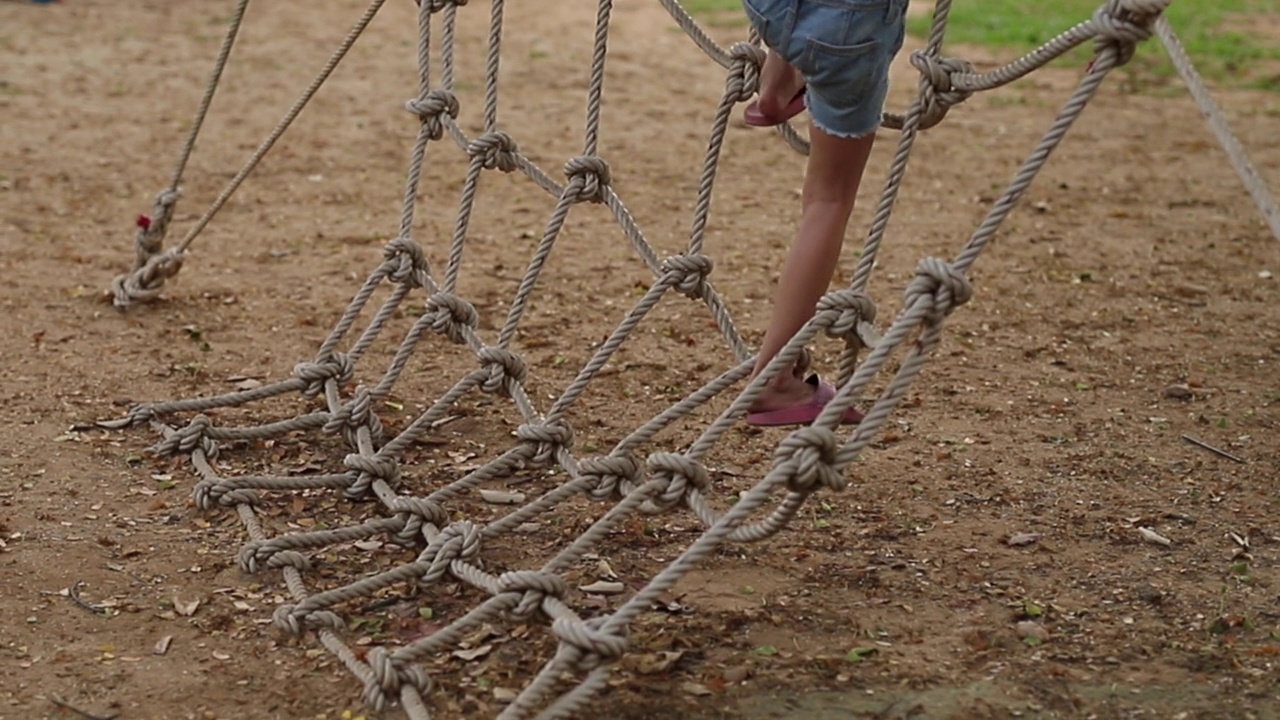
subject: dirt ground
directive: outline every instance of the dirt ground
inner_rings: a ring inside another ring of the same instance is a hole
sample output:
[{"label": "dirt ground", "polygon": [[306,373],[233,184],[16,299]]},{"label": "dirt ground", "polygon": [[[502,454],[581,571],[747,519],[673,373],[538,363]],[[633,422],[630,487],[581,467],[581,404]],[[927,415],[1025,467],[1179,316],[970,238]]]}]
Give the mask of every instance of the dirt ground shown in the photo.
[{"label": "dirt ground", "polygon": [[[820,493],[773,539],[723,549],[677,587],[667,612],[646,613],[632,628],[631,649],[589,716],[639,718],[1130,718],[1280,718],[1280,512],[1275,491],[1280,451],[1280,243],[1273,239],[1190,99],[1172,81],[1118,74],[1109,81],[971,274],[976,296],[949,319],[943,345],[841,493]],[[68,0],[55,5],[0,3],[0,303],[0,719],[77,718],[62,702],[103,718],[401,718],[361,707],[361,684],[308,634],[292,639],[270,623],[286,591],[277,570],[245,576],[235,562],[246,536],[234,512],[196,509],[188,465],[144,453],[157,437],[148,429],[70,431],[74,425],[121,416],[132,403],[227,392],[246,379],[279,380],[310,358],[397,229],[407,157],[418,122],[402,106],[415,93],[413,2],[391,1],[305,113],[200,238],[161,300],[117,313],[101,294],[132,261],[133,220],[167,182],[233,2]],[[611,162],[615,188],[662,257],[683,250],[723,71],[701,54],[654,1],[616,6],[599,153]],[[920,139],[871,288],[885,327],[921,257],[952,258],[1066,99],[1080,69],[1054,68],[967,102]],[[363,9],[358,1],[254,4],[191,165],[169,241],[179,240],[293,100]],[[576,206],[548,263],[514,347],[527,359],[539,403],[561,390],[654,279],[600,206]],[[760,342],[773,280],[797,216],[802,160],[770,132],[746,128],[734,114],[706,242],[715,284],[750,344]],[[499,120],[525,153],[554,176],[579,152],[595,3],[509,3]],[[665,299],[569,415],[580,448],[605,447],[733,364],[705,309],[676,294]],[[527,180],[486,174],[458,288],[481,311],[480,332],[494,337],[554,202]],[[486,629],[465,657],[429,659],[434,717],[494,717],[504,690],[520,690],[555,649],[542,625]],[[510,446],[515,410],[466,399],[458,417],[411,451],[401,493],[438,486]],[[603,558],[630,592],[640,588],[703,530],[684,510],[629,523],[568,577],[574,587],[597,580]],[[447,584],[389,603],[340,605],[354,647],[407,642],[479,602],[478,593]],[[415,233],[438,270],[447,255],[466,160],[454,145],[432,146]],[[395,428],[431,402],[476,360],[437,336],[423,343],[382,415]],[[1219,88],[1218,96],[1259,171],[1280,187],[1279,96]],[[536,568],[606,510],[582,499],[490,551],[491,568]],[[709,457],[719,507],[763,477],[784,430],[750,431],[739,424]],[[227,449],[226,472],[341,469],[342,449],[312,437]],[[274,533],[347,524],[377,510],[334,494],[267,495],[263,520]],[[466,131],[479,128],[487,4],[460,10],[458,85]],[[413,558],[410,549],[345,545],[315,551],[314,587],[333,587]],[[897,134],[878,143],[836,283],[848,282]],[[309,407],[295,396],[215,416],[227,425],[287,419]],[[713,416],[704,412],[657,438],[646,452],[684,448]],[[893,107],[904,108],[915,86],[909,44],[894,68]],[[573,592],[569,601],[586,615],[609,611],[625,598]],[[360,379],[377,378],[395,349],[386,338],[361,362]],[[484,521],[508,510],[467,499],[449,510]],[[840,346],[828,339],[814,346],[817,367],[830,375]],[[709,31],[724,44],[741,38],[742,28],[716,24]],[[972,48],[950,49],[986,68],[997,59]],[[392,339],[415,319],[403,312],[392,319]],[[1187,435],[1233,455],[1239,462],[1187,441]],[[532,494],[556,478],[511,488]]]}]

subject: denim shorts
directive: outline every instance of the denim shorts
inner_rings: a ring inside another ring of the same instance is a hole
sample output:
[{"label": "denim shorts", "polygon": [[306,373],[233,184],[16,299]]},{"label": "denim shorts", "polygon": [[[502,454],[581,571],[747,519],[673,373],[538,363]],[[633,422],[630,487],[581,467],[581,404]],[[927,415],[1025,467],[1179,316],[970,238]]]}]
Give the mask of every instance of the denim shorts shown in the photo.
[{"label": "denim shorts", "polygon": [[909,0],[742,0],[747,16],[765,44],[798,69],[807,81],[805,101],[814,125],[830,134],[843,137],[861,137],[878,129],[889,86],[888,67],[903,45],[905,30],[905,14]]}]

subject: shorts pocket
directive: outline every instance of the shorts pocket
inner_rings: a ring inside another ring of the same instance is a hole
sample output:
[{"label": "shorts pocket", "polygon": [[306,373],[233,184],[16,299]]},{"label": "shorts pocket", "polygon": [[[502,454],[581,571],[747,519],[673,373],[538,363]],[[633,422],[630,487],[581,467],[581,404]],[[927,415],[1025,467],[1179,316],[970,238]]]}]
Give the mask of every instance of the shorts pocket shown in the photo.
[{"label": "shorts pocket", "polygon": [[833,103],[846,107],[857,107],[871,94],[881,74],[879,66],[882,53],[879,40],[869,39],[852,45],[835,45],[809,37],[796,67],[809,78],[810,83]]},{"label": "shorts pocket", "polygon": [[876,52],[879,46],[879,40],[871,39],[851,45],[834,45],[815,38],[808,38],[804,54],[806,61],[819,65],[832,62],[843,66],[853,64],[855,59]]}]

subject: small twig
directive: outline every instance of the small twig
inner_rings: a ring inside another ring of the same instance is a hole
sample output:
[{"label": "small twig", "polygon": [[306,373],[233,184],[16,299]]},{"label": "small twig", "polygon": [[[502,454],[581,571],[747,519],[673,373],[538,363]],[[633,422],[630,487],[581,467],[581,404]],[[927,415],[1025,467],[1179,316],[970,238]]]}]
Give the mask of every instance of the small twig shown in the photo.
[{"label": "small twig", "polygon": [[1246,460],[1240,457],[1218,448],[1186,434],[1180,436],[1185,440],[1210,451],[1220,456],[1234,461],[1238,463],[1245,464]]},{"label": "small twig", "polygon": [[1166,295],[1154,295],[1157,299],[1169,302],[1181,304],[1193,307],[1202,307],[1207,306],[1207,302],[1200,300],[1187,299]]},{"label": "small twig", "polygon": [[85,583],[78,581],[68,589],[68,597],[77,605],[87,610],[96,614],[107,614],[107,608],[87,601],[80,597],[79,592],[80,587]]},{"label": "small twig", "polygon": [[60,707],[73,712],[88,720],[115,720],[119,715],[118,711],[107,714],[97,714],[77,707],[55,695],[51,695],[50,700],[56,705]]},{"label": "small twig", "polygon": [[404,596],[392,595],[369,603],[360,609],[360,613],[369,613],[388,608],[404,602],[412,601],[415,597],[406,595]]}]

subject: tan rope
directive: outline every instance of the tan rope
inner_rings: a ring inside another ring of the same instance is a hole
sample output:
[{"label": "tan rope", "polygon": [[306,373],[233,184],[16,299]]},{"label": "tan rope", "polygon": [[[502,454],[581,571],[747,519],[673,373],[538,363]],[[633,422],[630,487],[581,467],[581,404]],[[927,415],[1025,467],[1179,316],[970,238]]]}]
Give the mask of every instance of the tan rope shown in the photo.
[{"label": "tan rope", "polygon": [[[504,13],[498,0],[491,11],[483,135],[470,139],[455,122],[460,102],[454,94],[454,29],[461,0],[420,0],[417,94],[408,104],[421,126],[411,154],[398,234],[310,362],[299,363],[291,378],[237,393],[140,405],[107,428],[149,423],[162,431],[159,454],[188,454],[200,479],[193,494],[200,509],[235,508],[249,537],[238,558],[245,572],[281,571],[291,599],[273,614],[278,627],[295,635],[311,628],[364,686],[364,702],[379,711],[396,703],[412,719],[427,718],[433,682],[418,662],[446,652],[482,623],[543,620],[558,649],[501,714],[502,719],[559,718],[580,713],[607,684],[610,666],[627,651],[629,627],[653,600],[724,543],[758,541],[782,530],[814,492],[842,490],[846,471],[888,420],[938,345],[947,316],[973,295],[966,275],[1111,70],[1131,57],[1134,44],[1148,37],[1166,0],[1110,0],[1093,18],[1004,69],[976,75],[967,63],[940,55],[951,0],[938,0],[927,48],[911,58],[921,77],[916,99],[898,125],[902,132],[852,286],[825,295],[814,317],[684,452],[661,450],[638,456],[666,428],[729,392],[749,374],[753,359],[710,280],[714,264],[705,246],[712,192],[732,110],[755,93],[762,54],[755,36],[726,50],[712,43],[675,0],[660,0],[694,42],[729,73],[711,128],[686,252],[660,259],[612,186],[609,163],[597,153],[612,0],[599,0],[588,88],[583,154],[566,162],[561,184],[531,163],[499,122],[496,80]],[[874,327],[875,305],[865,292],[919,129],[942,120],[948,109],[974,92],[1009,81],[1090,38],[1096,42],[1096,60],[1032,154],[953,261],[925,258],[905,293],[902,309],[880,336]],[[567,218],[584,202],[605,204],[655,280],[544,414],[525,389],[531,370],[512,346],[526,309]],[[584,457],[575,452],[568,411],[637,327],[672,292],[707,305],[733,357],[732,367],[638,427],[603,456]],[[725,511],[717,510],[705,458],[775,374],[807,359],[806,347],[821,333],[848,340],[839,392],[814,424],[791,433],[777,446],[770,471]],[[471,215],[478,203],[478,178],[486,171],[522,172],[556,199],[544,230],[493,344],[477,333],[479,312],[455,291]],[[612,613],[585,621],[568,603],[564,573],[635,513],[669,512],[684,508],[704,525],[704,534]],[[523,417],[513,444],[479,467],[421,497],[399,494],[405,452],[461,399],[479,393],[509,398]],[[374,646],[361,658],[345,644],[341,607],[405,581],[430,591],[444,581],[461,582],[487,597],[440,631],[402,646]],[[448,135],[470,158],[443,280],[438,282],[411,233],[421,173],[433,145]],[[481,564],[486,545],[580,494],[608,505],[595,522],[540,566],[494,574]],[[296,431],[340,436],[351,450],[336,469],[309,476],[227,475],[220,443],[275,437]],[[469,348],[478,363],[398,434],[388,438],[374,408],[391,392],[412,356],[432,341]],[[255,510],[267,501],[258,492],[284,493],[323,490],[381,503],[385,516],[350,525],[267,537]],[[419,548],[415,560],[319,593],[307,589],[308,554],[332,545],[379,537]],[[563,467],[565,481],[487,525],[454,519],[450,506],[482,485],[526,467]],[[173,425],[168,417],[253,403],[291,393],[322,400],[324,409],[261,425],[222,427],[203,414]],[[365,353],[385,334],[386,324],[411,297],[425,300],[425,310],[402,339],[378,381],[343,394]],[[839,438],[837,420],[898,357],[897,367],[850,436]],[[440,18],[442,85],[432,84],[432,23]],[[350,337],[378,287],[392,288],[356,338]]]},{"label": "tan rope", "polygon": [[1155,30],[1172,62],[1201,110],[1232,164],[1269,226],[1274,237],[1280,241],[1280,207],[1264,181],[1250,162],[1240,143],[1231,131],[1224,113],[1213,99],[1167,19],[1163,14],[1155,23]]}]

